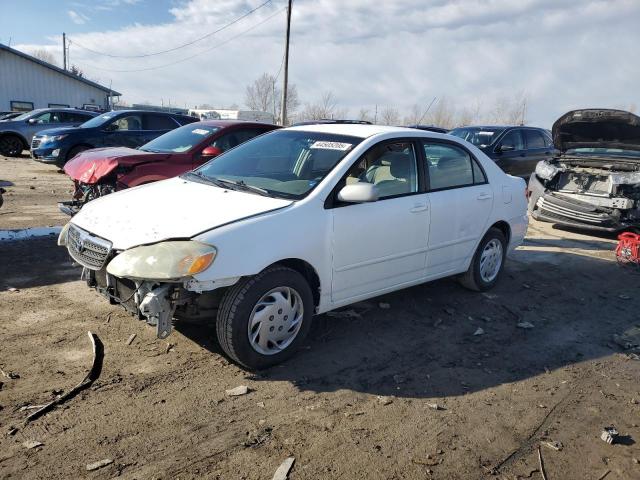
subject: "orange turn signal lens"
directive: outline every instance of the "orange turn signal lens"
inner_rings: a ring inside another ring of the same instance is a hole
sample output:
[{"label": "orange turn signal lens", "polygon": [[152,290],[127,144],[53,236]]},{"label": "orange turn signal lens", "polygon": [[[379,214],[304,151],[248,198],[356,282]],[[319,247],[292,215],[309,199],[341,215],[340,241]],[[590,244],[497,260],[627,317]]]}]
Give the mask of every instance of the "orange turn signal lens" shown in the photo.
[{"label": "orange turn signal lens", "polygon": [[210,266],[213,261],[215,256],[215,252],[210,252],[195,258],[191,264],[187,272],[187,275],[193,275],[201,272],[205,270]]}]

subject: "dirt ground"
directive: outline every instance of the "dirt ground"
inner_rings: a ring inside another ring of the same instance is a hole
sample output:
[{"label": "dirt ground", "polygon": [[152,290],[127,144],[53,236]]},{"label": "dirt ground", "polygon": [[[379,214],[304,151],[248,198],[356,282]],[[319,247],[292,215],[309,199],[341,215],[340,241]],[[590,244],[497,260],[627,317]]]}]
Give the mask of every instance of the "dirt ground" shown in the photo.
[{"label": "dirt ground", "polygon": [[[305,347],[289,362],[256,375],[229,363],[216,344],[212,325],[183,324],[165,341],[156,340],[153,329],[103,300],[78,280],[79,271],[51,238],[0,243],[0,367],[10,377],[0,376],[0,479],[88,478],[169,479],[270,479],[285,457],[296,457],[289,479],[540,479],[538,452],[540,446],[548,480],[640,480],[640,361],[615,335],[633,335],[640,326],[639,272],[618,267],[612,253],[616,240],[555,229],[533,221],[525,244],[509,261],[500,284],[488,294],[471,293],[449,279],[422,285],[355,305],[356,318],[317,316]],[[54,205],[68,186],[62,174],[27,159],[0,159],[0,179],[14,183],[0,212],[0,229],[62,224]],[[89,329],[103,341],[105,356],[101,374],[93,386],[43,417],[25,426],[23,406],[44,404],[81,381],[92,362]],[[603,427],[614,424],[620,432],[619,442],[610,446],[599,438]],[[236,397],[225,396],[226,389],[247,385],[251,393]],[[113,463],[89,472],[85,465],[107,458]],[[560,452],[543,445],[546,441],[563,443]],[[40,441],[42,445],[28,450],[23,442]],[[131,334],[137,334],[131,345],[126,343]],[[527,321],[533,328],[517,327]]]}]

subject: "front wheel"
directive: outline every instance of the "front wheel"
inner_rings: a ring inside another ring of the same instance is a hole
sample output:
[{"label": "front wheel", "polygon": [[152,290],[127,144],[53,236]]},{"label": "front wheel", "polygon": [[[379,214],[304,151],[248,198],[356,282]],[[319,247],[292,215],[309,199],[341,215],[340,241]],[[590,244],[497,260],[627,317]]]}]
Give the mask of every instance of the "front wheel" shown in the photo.
[{"label": "front wheel", "polygon": [[20,156],[25,147],[21,139],[14,135],[4,135],[0,140],[0,154],[4,156],[11,157],[15,157]]},{"label": "front wheel", "polygon": [[300,273],[287,267],[275,265],[254,276],[243,279],[228,290],[222,299],[216,322],[217,337],[222,349],[231,359],[245,367],[254,370],[264,369],[282,362],[291,356],[307,335],[311,324],[314,306],[312,293],[308,283]]},{"label": "front wheel", "polygon": [[503,267],[506,254],[507,241],[502,231],[496,228],[491,228],[483,238],[478,247],[475,253],[469,268],[460,278],[460,283],[465,287],[471,290],[478,291],[485,291],[492,288],[497,282]]}]

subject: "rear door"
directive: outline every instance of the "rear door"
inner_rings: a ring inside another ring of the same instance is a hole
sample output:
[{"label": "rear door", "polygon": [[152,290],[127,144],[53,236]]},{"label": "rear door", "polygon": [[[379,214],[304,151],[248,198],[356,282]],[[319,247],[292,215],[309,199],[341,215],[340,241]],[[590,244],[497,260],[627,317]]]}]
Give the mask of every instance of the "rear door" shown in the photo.
[{"label": "rear door", "polygon": [[68,126],[78,126],[94,117],[93,116],[83,112],[72,112],[66,111],[61,113],[62,118],[64,123]]},{"label": "rear door", "polygon": [[438,277],[461,272],[466,268],[477,244],[484,234],[493,204],[494,193],[481,166],[469,151],[458,145],[432,139],[422,140],[425,167],[428,177],[429,191],[428,195],[431,211],[426,273],[426,277]]},{"label": "rear door", "polygon": [[494,151],[496,164],[507,173],[518,176],[522,176],[527,170],[526,163],[527,152],[521,128],[513,128],[504,134],[497,144]]},{"label": "rear door", "polygon": [[33,137],[36,133],[43,130],[66,126],[62,123],[61,112],[53,111],[48,111],[37,115],[28,120],[25,124],[24,130],[20,129],[24,134],[25,138],[30,145]]},{"label": "rear door", "polygon": [[535,170],[536,165],[539,161],[551,158],[553,149],[551,147],[548,139],[541,130],[530,128],[526,128],[524,131],[525,140],[527,151],[526,161],[523,166],[523,172],[520,176],[530,176]]}]

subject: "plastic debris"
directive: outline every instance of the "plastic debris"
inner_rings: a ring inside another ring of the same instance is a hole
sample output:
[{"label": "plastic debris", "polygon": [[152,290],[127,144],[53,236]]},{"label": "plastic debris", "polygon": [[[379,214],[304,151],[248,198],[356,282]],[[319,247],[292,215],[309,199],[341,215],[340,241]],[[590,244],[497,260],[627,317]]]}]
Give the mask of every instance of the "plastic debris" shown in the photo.
[{"label": "plastic debris", "polygon": [[484,335],[485,333],[484,329],[483,329],[480,327],[478,327],[476,331],[475,331],[473,335],[475,336]]},{"label": "plastic debris", "polygon": [[551,449],[556,451],[560,451],[563,449],[563,445],[561,442],[557,441],[545,441],[541,444]]},{"label": "plastic debris", "polygon": [[272,480],[286,480],[291,469],[295,461],[295,457],[287,457],[278,468],[275,473]]},{"label": "plastic debris", "polygon": [[28,440],[24,442],[23,441],[23,446],[28,449],[31,449],[39,447],[44,445],[44,444],[38,441],[32,440]]},{"label": "plastic debris", "polygon": [[249,393],[249,389],[246,385],[242,385],[231,389],[225,390],[225,394],[228,396],[241,396]]},{"label": "plastic debris", "polygon": [[444,410],[446,409],[442,406],[436,403],[427,403],[427,406],[432,409],[437,410]]},{"label": "plastic debris", "polygon": [[137,335],[138,334],[132,333],[134,334],[131,334],[126,342],[126,345],[131,345],[135,339]]},{"label": "plastic debris", "polygon": [[377,396],[378,403],[385,406],[390,404],[393,403],[393,399],[387,396]]},{"label": "plastic debris", "polygon": [[92,365],[90,370],[81,382],[65,394],[58,397],[27,417],[25,423],[32,421],[47,413],[57,405],[62,403],[76,395],[79,392],[90,386],[100,375],[102,368],[104,352],[103,345],[97,335],[89,331],[88,336],[92,345],[93,357]]},{"label": "plastic debris", "polygon": [[111,464],[113,463],[113,459],[104,459],[99,461],[91,463],[86,465],[86,470],[89,471],[93,471],[101,468]]},{"label": "plastic debris", "polygon": [[607,426],[609,427],[604,427],[600,438],[604,441],[609,444],[611,444],[615,443],[617,436],[618,438],[619,433],[615,427],[613,426]]}]

